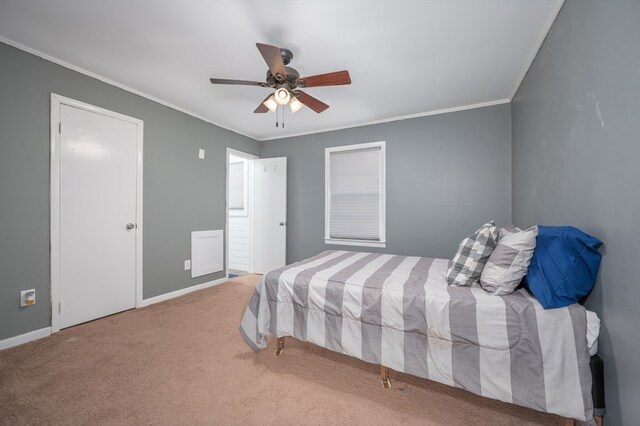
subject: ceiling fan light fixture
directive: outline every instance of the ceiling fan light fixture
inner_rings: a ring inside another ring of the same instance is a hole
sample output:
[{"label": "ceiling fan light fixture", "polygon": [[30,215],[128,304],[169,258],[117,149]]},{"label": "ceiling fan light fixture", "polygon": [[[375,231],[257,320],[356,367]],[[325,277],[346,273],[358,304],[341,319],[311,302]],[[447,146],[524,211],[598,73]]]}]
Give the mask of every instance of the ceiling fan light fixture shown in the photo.
[{"label": "ceiling fan light fixture", "polygon": [[286,88],[280,87],[282,88],[277,89],[274,94],[275,102],[279,105],[285,105],[289,103],[291,97],[289,92]]},{"label": "ceiling fan light fixture", "polygon": [[289,104],[292,113],[296,113],[299,110],[305,105],[301,102],[295,97],[291,97]]},{"label": "ceiling fan light fixture", "polygon": [[275,112],[278,106],[278,103],[277,103],[275,98],[274,95],[271,95],[267,100],[262,103],[272,112]]}]

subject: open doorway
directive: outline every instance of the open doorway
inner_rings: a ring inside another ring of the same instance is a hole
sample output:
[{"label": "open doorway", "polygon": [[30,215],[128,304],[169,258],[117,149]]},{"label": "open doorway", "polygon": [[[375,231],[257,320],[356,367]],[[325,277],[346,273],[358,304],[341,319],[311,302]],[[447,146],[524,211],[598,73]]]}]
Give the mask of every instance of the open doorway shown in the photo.
[{"label": "open doorway", "polygon": [[226,256],[227,274],[230,279],[252,272],[252,250],[253,212],[253,176],[254,172],[253,161],[258,157],[242,152],[227,148],[227,245]]}]

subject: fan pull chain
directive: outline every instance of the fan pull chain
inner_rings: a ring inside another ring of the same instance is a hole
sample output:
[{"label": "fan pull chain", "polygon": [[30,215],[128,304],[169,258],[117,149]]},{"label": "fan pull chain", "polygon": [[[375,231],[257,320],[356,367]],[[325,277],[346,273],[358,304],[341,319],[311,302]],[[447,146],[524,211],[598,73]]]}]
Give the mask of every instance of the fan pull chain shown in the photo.
[{"label": "fan pull chain", "polygon": [[[276,108],[276,127],[279,127],[279,120],[278,122],[279,116],[280,106]],[[284,116],[285,112],[285,108],[286,107],[282,106],[282,127],[284,130],[285,124],[284,120],[285,122]]]}]

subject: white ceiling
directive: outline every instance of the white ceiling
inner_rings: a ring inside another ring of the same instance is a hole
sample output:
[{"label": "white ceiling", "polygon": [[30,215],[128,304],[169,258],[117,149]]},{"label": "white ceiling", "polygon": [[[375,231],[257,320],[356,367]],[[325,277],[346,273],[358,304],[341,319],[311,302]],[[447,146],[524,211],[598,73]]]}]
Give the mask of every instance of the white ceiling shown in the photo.
[{"label": "white ceiling", "polygon": [[[0,0],[0,36],[8,42],[70,66],[237,132],[262,140],[364,124],[510,100],[564,0],[262,0],[209,1],[17,0]],[[351,86],[308,88],[306,92],[332,106],[319,115],[305,107],[293,116],[287,109],[285,129],[275,127],[275,113],[256,114],[252,112],[270,89],[247,86],[212,86],[208,80],[209,76],[263,81],[267,67],[255,46],[256,41],[291,49],[295,56],[292,64],[303,76],[348,69],[353,82]]]}]

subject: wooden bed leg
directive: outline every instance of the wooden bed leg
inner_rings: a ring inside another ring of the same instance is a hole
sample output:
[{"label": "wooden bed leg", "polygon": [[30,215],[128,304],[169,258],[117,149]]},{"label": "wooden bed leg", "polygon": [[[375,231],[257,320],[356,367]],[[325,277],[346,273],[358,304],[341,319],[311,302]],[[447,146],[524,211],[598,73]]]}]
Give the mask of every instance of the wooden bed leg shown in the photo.
[{"label": "wooden bed leg", "polygon": [[[563,426],[571,426],[578,425],[579,422],[575,421],[574,419],[568,418],[564,418],[564,421]],[[595,420],[597,426],[603,426],[603,416],[594,416],[594,420]]]},{"label": "wooden bed leg", "polygon": [[381,371],[381,375],[383,386],[386,390],[391,388],[391,382],[389,376],[389,370],[387,367],[380,365]]},{"label": "wooden bed leg", "polygon": [[277,356],[281,356],[280,355],[284,349],[285,338],[284,337],[280,337],[278,338],[277,339],[277,347],[275,351],[275,355]]}]

